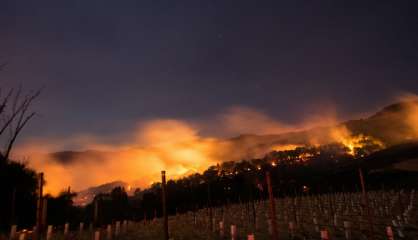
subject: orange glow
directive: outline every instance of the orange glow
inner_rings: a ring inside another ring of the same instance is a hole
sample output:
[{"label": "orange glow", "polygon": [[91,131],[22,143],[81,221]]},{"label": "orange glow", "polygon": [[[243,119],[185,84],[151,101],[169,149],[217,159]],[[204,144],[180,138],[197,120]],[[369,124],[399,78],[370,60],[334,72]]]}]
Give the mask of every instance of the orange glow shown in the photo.
[{"label": "orange glow", "polygon": [[313,158],[313,154],[307,153],[303,153],[299,155],[299,158],[303,161],[308,161],[312,156]]},{"label": "orange glow", "polygon": [[411,104],[407,107],[409,107],[409,113],[406,118],[407,123],[412,130],[411,136],[408,137],[412,139],[418,137],[418,97],[416,96],[411,96],[405,100],[410,100],[414,101],[414,104]]},{"label": "orange glow", "polygon": [[[140,123],[128,138],[118,144],[108,144],[102,143],[100,138],[84,135],[62,139],[35,139],[20,146],[19,153],[24,156],[30,156],[29,166],[46,173],[46,193],[57,194],[69,185],[76,191],[114,181],[122,181],[134,188],[147,188],[151,183],[161,181],[160,170],[166,170],[168,179],[174,179],[205,170],[210,166],[225,161],[238,161],[243,159],[263,157],[267,153],[273,149],[280,150],[291,150],[301,145],[295,144],[289,144],[285,145],[275,144],[275,148],[268,144],[265,148],[256,148],[259,144],[258,140],[249,139],[244,142],[237,142],[209,137],[204,137],[199,134],[201,129],[214,127],[201,126],[183,121],[171,119],[158,119]],[[302,128],[300,126],[292,128],[254,110],[235,108],[229,112],[217,118],[221,123],[216,127],[229,134],[246,133],[269,133],[273,134]],[[80,146],[79,149],[92,150],[97,150],[96,154],[79,154],[64,163],[59,161],[47,153],[61,151],[66,149],[65,145]],[[271,165],[276,166],[277,162]]]},{"label": "orange glow", "polygon": [[[134,188],[138,187],[143,188],[148,187],[151,183],[160,181],[160,170],[166,170],[168,179],[174,179],[205,170],[209,166],[225,161],[236,161],[248,158],[262,157],[269,151],[270,145],[265,149],[252,149],[258,143],[250,139],[244,144],[200,135],[202,129],[208,132],[218,131],[227,136],[236,136],[240,134],[275,134],[292,129],[285,125],[258,111],[244,107],[233,107],[215,117],[217,124],[195,123],[172,119],[157,119],[139,123],[127,138],[116,144],[103,143],[101,138],[88,135],[73,136],[60,139],[33,139],[20,145],[16,152],[20,158],[30,156],[28,163],[30,167],[45,173],[46,181],[45,192],[53,194],[57,194],[69,185],[76,191],[114,181],[122,181]],[[69,150],[66,146],[76,146],[76,151],[97,150],[96,154],[79,154],[67,161],[62,162],[47,153]]]},{"label": "orange glow", "polygon": [[346,147],[347,147],[349,155],[354,155],[355,153],[355,149],[358,148],[363,148],[365,142],[372,142],[377,145],[383,147],[383,143],[380,141],[369,136],[365,136],[361,134],[355,136],[351,134],[347,128],[343,126],[344,127],[338,127],[333,129],[331,133],[332,138],[337,142],[342,144]]},{"label": "orange glow", "polygon": [[273,146],[271,150],[274,151],[283,151],[294,150],[299,147],[302,147],[302,145],[290,144],[286,144],[284,145],[279,145]]},{"label": "orange glow", "polygon": [[[132,189],[146,187],[161,180],[160,171],[166,170],[168,179],[179,178],[193,173],[200,172],[212,165],[226,161],[237,161],[245,159],[260,158],[272,150],[279,151],[292,150],[305,145],[310,145],[314,146],[338,142],[346,146],[350,154],[354,154],[356,149],[363,146],[364,141],[372,141],[378,145],[382,143],[368,136],[354,134],[345,127],[337,124],[341,122],[337,117],[336,111],[323,110],[315,117],[305,119],[302,123],[291,126],[280,122],[261,112],[245,107],[234,107],[208,120],[196,122],[190,122],[172,119],[158,119],[142,122],[121,140],[110,139],[112,143],[104,143],[102,138],[84,134],[55,139],[32,139],[18,145],[13,153],[19,156],[12,156],[18,160],[29,156],[28,165],[38,171],[44,171],[46,179],[46,192],[54,194],[58,193],[69,186],[76,191],[80,191],[89,187],[120,180],[130,185]],[[418,104],[410,104],[407,114],[395,122],[405,121],[412,130],[405,133],[400,133],[399,139],[412,139],[418,137]],[[79,154],[69,160],[59,161],[49,153],[68,150],[68,146],[79,151],[90,150],[97,150],[98,154]],[[230,139],[241,134],[257,135],[268,134],[267,139],[254,137]],[[275,136],[277,134],[310,129],[314,129],[282,138]],[[310,159],[310,155],[299,155],[300,160]],[[202,132],[214,134],[210,136],[203,135]],[[277,162],[271,162],[272,167],[277,166]],[[211,136],[222,136],[222,138],[216,138]],[[262,166],[256,166],[259,171]],[[232,170],[229,174],[234,175]]]},{"label": "orange glow", "polygon": [[[98,145],[94,143],[85,143],[85,149],[100,149],[94,154],[79,154],[68,164],[58,162],[53,156],[42,153],[37,153],[33,148],[40,146],[47,147],[47,144],[40,143],[29,145],[24,150],[31,153],[30,166],[34,167],[39,171],[45,172],[46,178],[45,192],[57,195],[65,186],[70,186],[77,191],[82,190],[88,187],[119,180],[127,183],[132,188],[140,187],[141,188],[148,187],[150,182],[159,182],[161,169],[167,170],[167,179],[174,179],[204,170],[211,165],[216,164],[219,154],[224,152],[223,144],[214,139],[199,137],[194,129],[183,122],[174,120],[159,120],[147,123],[139,127],[133,144],[117,146]],[[47,148],[44,152],[53,152]]]}]

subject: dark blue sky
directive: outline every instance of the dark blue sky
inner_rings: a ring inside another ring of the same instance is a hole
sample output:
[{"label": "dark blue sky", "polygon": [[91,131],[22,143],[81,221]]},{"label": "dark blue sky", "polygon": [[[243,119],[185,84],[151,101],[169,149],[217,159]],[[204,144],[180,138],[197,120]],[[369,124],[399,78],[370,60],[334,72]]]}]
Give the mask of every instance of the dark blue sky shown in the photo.
[{"label": "dark blue sky", "polygon": [[113,134],[129,130],[135,122],[142,119],[161,118],[205,119],[231,106],[240,105],[259,109],[285,122],[297,122],[322,103],[334,103],[343,116],[375,109],[403,92],[418,93],[418,20],[415,1],[383,1],[354,3],[350,1],[243,1],[191,1],[125,0],[121,1],[89,0],[1,0],[0,5],[0,61],[9,63],[0,76],[3,86],[22,84],[28,89],[46,87],[36,106],[40,114],[27,129],[25,136],[63,136],[88,132],[92,134]]}]

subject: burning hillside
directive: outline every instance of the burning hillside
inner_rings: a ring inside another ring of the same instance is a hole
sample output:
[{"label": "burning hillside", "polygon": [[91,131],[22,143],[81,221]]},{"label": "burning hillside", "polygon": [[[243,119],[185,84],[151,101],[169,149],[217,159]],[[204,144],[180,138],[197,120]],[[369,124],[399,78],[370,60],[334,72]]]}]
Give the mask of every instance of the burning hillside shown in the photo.
[{"label": "burning hillside", "polygon": [[[414,139],[418,136],[416,121],[418,110],[418,101],[409,101],[392,105],[375,114],[368,118],[340,123],[336,121],[327,121],[334,124],[327,126],[311,123],[307,126],[317,126],[307,129],[302,126],[292,127],[280,125],[276,128],[272,127],[275,121],[257,112],[250,112],[258,121],[253,120],[243,126],[257,125],[257,131],[266,132],[273,131],[268,135],[242,135],[238,137],[224,140],[215,137],[201,136],[198,125],[176,120],[155,120],[140,125],[129,144],[112,145],[100,144],[93,140],[83,142],[84,149],[99,149],[94,151],[70,152],[57,152],[53,154],[44,154],[52,149],[60,150],[58,147],[48,147],[59,141],[36,141],[23,147],[21,151],[31,156],[29,164],[38,170],[46,172],[47,184],[47,191],[56,193],[70,185],[73,189],[78,190],[116,180],[121,180],[135,187],[145,187],[159,179],[160,170],[165,169],[170,174],[168,178],[177,178],[201,171],[212,165],[223,162],[262,158],[272,151],[279,153],[294,151],[299,151],[298,159],[306,163],[314,156],[318,155],[317,150],[324,146],[338,146],[337,152],[343,155],[329,154],[330,158],[336,159],[340,156],[362,157],[386,147]],[[219,129],[224,129],[228,132],[231,128],[228,124],[232,122],[236,125],[248,118],[248,111],[244,111],[244,116],[222,117],[219,121]],[[267,128],[262,129],[263,124],[267,124]],[[292,156],[286,156],[290,161]],[[248,132],[253,133],[250,128]]]}]

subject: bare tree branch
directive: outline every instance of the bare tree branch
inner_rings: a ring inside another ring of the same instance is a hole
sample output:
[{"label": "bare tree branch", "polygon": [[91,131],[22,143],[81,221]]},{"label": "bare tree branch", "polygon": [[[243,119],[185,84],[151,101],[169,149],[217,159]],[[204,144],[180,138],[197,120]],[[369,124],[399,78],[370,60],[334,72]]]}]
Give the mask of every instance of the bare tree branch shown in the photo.
[{"label": "bare tree branch", "polygon": [[17,137],[21,131],[28,122],[30,119],[34,117],[36,113],[34,112],[33,112],[27,116],[23,119],[19,123],[15,130],[13,135],[9,142],[5,153],[4,156],[5,159],[8,160],[13,146],[17,138]]},{"label": "bare tree branch", "polygon": [[4,136],[4,132],[9,129],[9,137],[6,138],[6,145],[5,149],[1,152],[1,156],[3,160],[8,161],[10,154],[18,136],[22,130],[27,124],[36,114],[35,112],[28,112],[33,102],[40,94],[40,90],[31,93],[23,97],[22,92],[22,87],[20,87],[16,90],[11,90],[2,102],[4,104],[0,106],[0,115],[5,119],[0,128],[0,136]]},{"label": "bare tree branch", "polygon": [[0,106],[0,113],[1,115],[4,111],[11,96],[12,96],[14,90],[12,87],[12,90],[11,88],[6,96],[3,100]]},{"label": "bare tree branch", "polygon": [[[17,138],[23,129],[27,124],[36,114],[34,111],[30,111],[30,108],[33,102],[40,94],[41,90],[34,91],[24,95],[22,86],[19,86],[17,89],[11,88],[4,97],[0,94],[0,136],[1,140],[5,143],[5,149],[0,151],[0,161],[8,161],[12,150]],[[6,66],[6,62],[0,65],[0,72]],[[8,136],[4,136],[5,131],[8,131]],[[3,89],[0,86],[0,93],[1,93]]]},{"label": "bare tree branch", "polygon": [[[13,110],[9,118],[8,118],[0,129],[0,137],[4,132],[10,125],[15,119],[19,114],[19,113],[26,112],[25,108],[28,108],[31,103],[40,95],[40,89],[33,94],[28,96],[17,106],[18,104],[15,102],[13,104]],[[20,95],[20,91],[18,91],[15,96]],[[20,99],[16,98],[15,97],[15,101],[18,101]]]}]

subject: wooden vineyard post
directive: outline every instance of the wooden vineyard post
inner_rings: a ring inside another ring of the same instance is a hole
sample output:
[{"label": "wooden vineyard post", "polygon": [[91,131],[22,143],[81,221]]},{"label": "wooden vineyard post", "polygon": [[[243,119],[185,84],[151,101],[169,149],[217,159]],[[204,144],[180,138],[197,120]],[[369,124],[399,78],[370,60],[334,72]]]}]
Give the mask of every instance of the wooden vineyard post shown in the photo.
[{"label": "wooden vineyard post", "polygon": [[47,209],[48,209],[47,205],[48,203],[47,198],[43,198],[42,216],[42,221],[41,225],[45,228],[47,225]]},{"label": "wooden vineyard post", "polygon": [[84,226],[84,222],[80,222],[79,225],[79,236],[81,236],[83,232]]},{"label": "wooden vineyard post", "polygon": [[96,230],[94,234],[94,240],[100,240],[100,231],[98,230]]},{"label": "wooden vineyard post", "polygon": [[106,238],[107,240],[111,240],[112,238],[112,225],[110,224],[108,224],[106,230]]},{"label": "wooden vineyard post", "polygon": [[374,239],[373,221],[370,209],[368,196],[366,190],[364,178],[362,169],[360,167],[359,170],[358,168],[361,185],[363,198],[363,203],[365,204],[369,227],[369,239],[374,240]]},{"label": "wooden vineyard post", "polygon": [[94,208],[93,217],[94,227],[98,227],[99,226],[98,219],[98,209],[99,205],[98,207],[99,201],[98,203],[99,199],[97,198],[95,198],[94,203]]},{"label": "wooden vineyard post", "polygon": [[89,224],[88,231],[89,235],[95,234],[94,233],[94,226],[93,222],[90,222]]},{"label": "wooden vineyard post", "polygon": [[210,182],[208,179],[208,190],[207,188],[208,194],[208,199],[209,221],[209,225],[210,231],[213,231],[214,230],[213,221],[213,216],[211,202],[211,191]]},{"label": "wooden vineyard post", "polygon": [[270,214],[272,225],[272,239],[274,240],[278,240],[277,228],[276,217],[275,205],[275,201],[273,193],[271,181],[270,172],[266,172],[266,177],[268,190],[270,203]]},{"label": "wooden vineyard post", "polygon": [[329,236],[328,232],[325,228],[324,230],[321,230],[320,233],[321,240],[329,240],[330,239]]},{"label": "wooden vineyard post", "polygon": [[52,236],[52,229],[53,229],[52,225],[48,225],[47,230],[46,236],[46,240],[50,240]]},{"label": "wooden vineyard post", "polygon": [[116,221],[115,226],[115,236],[118,237],[119,237],[120,231],[120,221]]},{"label": "wooden vineyard post", "polygon": [[17,230],[17,225],[12,225],[11,228],[10,232],[9,237],[10,240],[14,240],[16,236]]},{"label": "wooden vineyard post", "polygon": [[21,240],[25,240],[26,236],[26,232],[22,232],[19,234],[19,238],[17,239]]},{"label": "wooden vineyard post", "polygon": [[157,211],[158,210],[154,209],[154,217],[152,221],[153,221],[154,224],[157,220]]},{"label": "wooden vineyard post", "polygon": [[230,228],[231,240],[237,240],[237,230],[236,225],[231,225]]},{"label": "wooden vineyard post", "polygon": [[351,239],[351,222],[347,221],[344,221],[343,225],[344,227],[344,231],[345,239],[347,240]]},{"label": "wooden vineyard post", "polygon": [[122,223],[122,231],[125,235],[127,231],[127,220],[124,220]]},{"label": "wooden vineyard post", "polygon": [[169,239],[168,226],[168,219],[166,205],[166,172],[164,171],[161,172],[162,178],[162,201],[163,219],[163,224],[164,240],[168,240]]},{"label": "wooden vineyard post", "polygon": [[219,234],[222,239],[224,238],[224,222],[222,221],[220,222],[219,223]]},{"label": "wooden vineyard post", "polygon": [[36,231],[34,237],[35,240],[37,240],[41,238],[40,236],[42,231],[43,211],[43,192],[44,178],[44,174],[42,173],[39,174],[38,185],[38,190],[37,188],[38,196],[36,212]]},{"label": "wooden vineyard post", "polygon": [[68,238],[69,230],[69,223],[65,223],[64,226],[64,239],[67,239]]},{"label": "wooden vineyard post", "polygon": [[391,226],[387,226],[386,229],[386,235],[388,240],[394,240],[394,236]]}]

